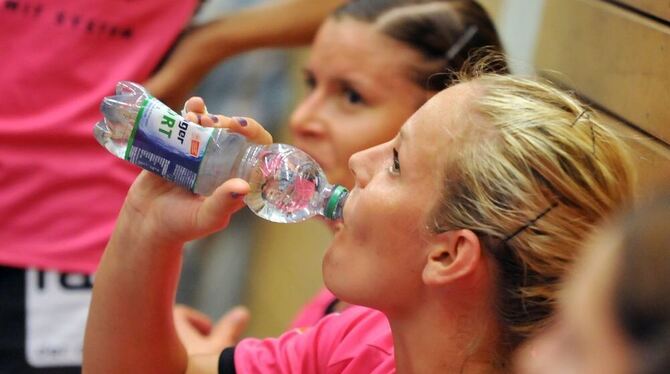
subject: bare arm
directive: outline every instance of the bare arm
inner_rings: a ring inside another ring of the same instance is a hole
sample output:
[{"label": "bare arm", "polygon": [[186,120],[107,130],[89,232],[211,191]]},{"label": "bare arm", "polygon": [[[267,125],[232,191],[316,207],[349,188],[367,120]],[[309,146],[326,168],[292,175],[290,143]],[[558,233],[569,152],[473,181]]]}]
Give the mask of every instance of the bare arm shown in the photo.
[{"label": "bare arm", "polygon": [[325,17],[345,0],[275,0],[267,3],[224,15],[218,19],[195,29],[187,34],[177,47],[162,69],[145,83],[150,92],[170,106],[175,108],[205,75],[223,59],[247,51],[263,47],[282,47],[299,45],[308,43]]},{"label": "bare arm", "polygon": [[[190,359],[178,338],[173,321],[174,297],[180,269],[183,243],[223,228],[227,225],[231,215],[243,206],[242,196],[248,192],[249,184],[239,179],[228,180],[209,197],[196,196],[148,172],[142,172],[131,188],[119,216],[115,230],[109,242],[97,273],[85,336],[83,373],[216,373],[217,356],[196,356]],[[235,126],[234,130],[259,143],[271,143],[271,136],[254,121],[248,119],[249,125],[245,127]],[[219,124],[231,123],[229,118],[220,117]]]}]

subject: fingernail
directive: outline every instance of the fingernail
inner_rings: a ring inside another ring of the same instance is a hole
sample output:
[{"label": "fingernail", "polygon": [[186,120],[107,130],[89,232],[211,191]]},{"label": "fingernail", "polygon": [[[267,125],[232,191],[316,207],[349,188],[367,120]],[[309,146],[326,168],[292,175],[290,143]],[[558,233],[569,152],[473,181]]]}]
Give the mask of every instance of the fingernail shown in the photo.
[{"label": "fingernail", "polygon": [[231,196],[233,199],[237,199],[243,195],[235,192],[233,192],[232,191]]},{"label": "fingernail", "polygon": [[237,320],[241,318],[241,313],[242,313],[240,309],[238,308],[234,308],[231,312],[230,316],[231,318],[232,319]]},{"label": "fingernail", "polygon": [[247,318],[248,314],[248,312],[246,308],[242,306],[238,306],[233,309],[233,318],[236,320],[242,320],[243,318]]},{"label": "fingernail", "polygon": [[218,123],[219,119],[218,116],[214,115],[209,115],[209,117],[214,123]]},{"label": "fingernail", "polygon": [[246,119],[241,117],[233,117],[237,123],[238,122],[242,127],[246,127],[247,125],[248,124]]}]

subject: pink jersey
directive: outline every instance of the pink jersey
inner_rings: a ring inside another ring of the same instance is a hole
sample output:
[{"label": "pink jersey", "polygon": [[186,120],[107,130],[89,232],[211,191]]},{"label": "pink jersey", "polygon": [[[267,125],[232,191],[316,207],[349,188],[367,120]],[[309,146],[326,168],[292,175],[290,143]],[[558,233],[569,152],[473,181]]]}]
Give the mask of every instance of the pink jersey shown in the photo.
[{"label": "pink jersey", "polygon": [[[295,329],[275,339],[244,339],[234,348],[234,367],[238,373],[369,373],[379,374],[395,372],[392,335],[386,318],[380,311],[358,306],[351,306],[343,313],[336,313],[326,316],[313,326],[305,329]],[[225,372],[226,363],[220,363],[221,372]]]},{"label": "pink jersey", "polygon": [[157,66],[190,18],[197,4],[197,0],[144,0],[140,1],[76,0],[43,1],[25,0],[7,0],[0,9],[0,49],[2,53],[0,73],[2,96],[0,103],[0,214],[2,221],[0,232],[0,264],[21,267],[37,267],[61,270],[91,272],[95,270],[129,186],[139,170],[126,162],[115,158],[96,142],[92,134],[93,124],[102,118],[98,109],[101,98],[112,93],[116,82],[120,80],[144,81]]},{"label": "pink jersey", "polygon": [[325,316],[329,307],[336,301],[336,297],[325,287],[319,291],[319,293],[315,296],[306,304],[303,307],[291,324],[289,328],[303,328],[311,326],[315,324]]}]

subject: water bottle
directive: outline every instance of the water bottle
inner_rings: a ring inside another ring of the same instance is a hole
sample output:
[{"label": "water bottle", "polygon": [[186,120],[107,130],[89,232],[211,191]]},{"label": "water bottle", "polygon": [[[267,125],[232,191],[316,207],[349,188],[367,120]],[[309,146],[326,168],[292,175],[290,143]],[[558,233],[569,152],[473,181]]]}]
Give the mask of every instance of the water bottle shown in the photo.
[{"label": "water bottle", "polygon": [[319,165],[308,155],[299,149],[285,144],[260,145],[249,142],[244,136],[219,128],[206,128],[188,121],[152,96],[141,86],[135,83],[122,81],[116,85],[116,95],[103,98],[100,109],[105,118],[94,126],[94,134],[99,143],[116,156],[157,174],[198,194],[209,195],[226,180],[236,177],[246,180],[251,188],[244,201],[249,208],[261,217],[274,222],[288,223],[302,221],[318,214],[332,220],[341,220],[342,209],[348,193],[346,188],[328,183]]}]

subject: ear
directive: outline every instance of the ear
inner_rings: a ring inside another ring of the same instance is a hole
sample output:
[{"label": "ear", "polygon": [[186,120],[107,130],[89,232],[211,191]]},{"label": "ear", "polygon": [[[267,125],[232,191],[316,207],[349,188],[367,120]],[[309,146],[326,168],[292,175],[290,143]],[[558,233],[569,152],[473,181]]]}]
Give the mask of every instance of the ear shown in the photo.
[{"label": "ear", "polygon": [[422,275],[424,283],[428,285],[438,285],[447,284],[466,276],[472,274],[480,263],[482,249],[479,239],[475,233],[470,230],[464,229],[460,229],[438,234],[430,245],[427,261]]}]

